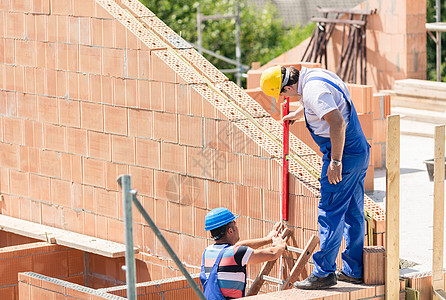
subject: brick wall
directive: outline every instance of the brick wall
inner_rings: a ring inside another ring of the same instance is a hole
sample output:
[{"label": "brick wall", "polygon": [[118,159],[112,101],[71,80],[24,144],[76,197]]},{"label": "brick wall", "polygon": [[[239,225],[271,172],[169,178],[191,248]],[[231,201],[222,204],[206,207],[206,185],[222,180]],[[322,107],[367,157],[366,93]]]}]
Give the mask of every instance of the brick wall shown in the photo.
[{"label": "brick wall", "polygon": [[[136,291],[138,300],[151,299],[197,299],[196,294],[187,281],[184,276],[183,277],[179,277],[162,280],[158,280],[145,283],[137,284],[136,287]],[[118,287],[109,288],[98,290],[100,291],[119,296],[123,297],[127,297],[127,286],[120,286]],[[202,288],[200,279],[198,274],[190,275],[201,289]]]},{"label": "brick wall", "polygon": [[38,240],[23,236],[0,230],[0,248],[25,244],[37,242],[39,242],[39,240]]},{"label": "brick wall", "polygon": [[[0,2],[0,71],[3,75],[0,84],[0,191],[3,196],[1,213],[11,216],[118,242],[124,242],[121,191],[115,181],[120,174],[132,174],[132,188],[138,189],[138,197],[174,250],[190,270],[195,272],[199,269],[202,251],[211,241],[204,229],[204,217],[209,210],[223,205],[240,215],[238,224],[242,238],[263,237],[280,218],[280,176],[282,127],[253,99],[231,82],[138,1],[122,0],[41,0],[21,6],[10,0],[5,0]],[[290,163],[290,225],[296,232],[292,245],[302,247],[312,234],[317,234],[317,206],[320,186],[317,179],[293,159]],[[139,214],[134,212],[134,243],[142,252],[137,272],[145,281],[180,276],[164,249]],[[99,260],[92,262],[102,276],[88,275],[86,280],[89,285],[99,287],[119,284],[123,277],[118,264]],[[291,135],[291,149],[320,172],[322,162],[315,152],[295,137]],[[258,268],[250,266],[249,274],[252,279]]]},{"label": "brick wall", "polygon": [[36,242],[20,245],[0,248],[0,269],[2,275],[0,279],[0,295],[3,295],[2,299],[18,299],[18,273],[30,271],[57,278],[61,278],[67,281],[80,284],[84,284],[84,271],[83,256],[81,251],[76,250],[53,244],[49,244],[45,242]]}]

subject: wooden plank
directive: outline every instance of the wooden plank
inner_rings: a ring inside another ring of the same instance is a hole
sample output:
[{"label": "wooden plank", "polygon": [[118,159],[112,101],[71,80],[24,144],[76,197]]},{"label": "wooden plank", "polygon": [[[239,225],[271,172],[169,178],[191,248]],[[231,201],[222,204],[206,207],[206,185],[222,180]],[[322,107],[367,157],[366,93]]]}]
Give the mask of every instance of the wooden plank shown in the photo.
[{"label": "wooden plank", "polygon": [[[434,290],[444,289],[443,272],[443,254],[444,232],[444,202],[445,196],[444,191],[445,169],[445,125],[435,126],[435,140],[434,163],[434,196],[433,219],[433,254],[432,269],[433,273],[432,278],[432,286]],[[434,299],[442,299],[435,294]]]},{"label": "wooden plank", "polygon": [[346,24],[353,25],[365,26],[365,21],[357,20],[350,20],[338,19],[320,18],[315,17],[310,20],[314,22],[325,23]]},{"label": "wooden plank", "polygon": [[385,265],[386,273],[386,278],[385,291],[386,299],[399,299],[399,283],[399,215],[400,197],[399,193],[400,183],[400,115],[389,115],[386,120],[386,207],[386,246],[387,244]]},{"label": "wooden plank", "polygon": [[404,107],[422,110],[428,110],[438,112],[446,112],[446,101],[440,101],[422,98],[413,97],[409,96],[405,96],[391,95],[391,103],[392,107]]},{"label": "wooden plank", "polygon": [[[120,257],[124,257],[126,248],[124,244],[114,242],[69,231],[23,220],[4,215],[0,215],[0,230],[6,231],[40,240],[58,244],[64,246],[112,258]],[[135,254],[140,251],[135,247]]]},{"label": "wooden plank", "polygon": [[303,252],[299,257],[296,263],[291,271],[289,276],[281,287],[281,290],[283,290],[291,288],[293,283],[296,281],[298,276],[308,261],[319,242],[319,238],[315,235],[313,235],[308,242],[303,251]]},{"label": "wooden plank", "polygon": [[446,83],[415,79],[404,79],[395,81],[394,88],[394,92],[398,95],[415,96],[430,99],[436,99],[444,101],[446,100]]}]

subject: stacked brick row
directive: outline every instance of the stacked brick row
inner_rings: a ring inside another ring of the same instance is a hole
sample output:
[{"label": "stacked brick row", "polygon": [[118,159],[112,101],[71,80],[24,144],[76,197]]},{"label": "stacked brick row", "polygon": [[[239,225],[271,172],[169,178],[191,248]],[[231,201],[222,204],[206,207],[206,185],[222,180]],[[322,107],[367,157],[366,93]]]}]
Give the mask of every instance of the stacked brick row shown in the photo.
[{"label": "stacked brick row", "polygon": [[[430,272],[426,272],[424,273],[418,273],[410,274],[402,276],[402,278],[406,279],[408,283],[408,287],[409,287],[419,292],[419,298],[420,300],[429,299],[433,299],[432,278],[432,273]],[[444,274],[443,273],[443,278],[445,278]],[[445,287],[443,287],[444,291]]]},{"label": "stacked brick row", "polygon": [[16,298],[27,300],[36,299],[82,299],[89,300],[112,299],[118,300],[126,298],[101,292],[79,285],[31,272],[27,272],[25,273],[20,273],[18,277],[19,283],[19,291]]},{"label": "stacked brick row", "polygon": [[[188,300],[197,299],[197,296],[185,278],[186,277],[179,277],[162,280],[157,280],[145,283],[136,284],[136,291],[138,300],[151,299],[181,299]],[[127,298],[127,286],[118,286],[116,287],[102,289],[99,291]],[[201,282],[198,275],[192,275],[193,279],[197,284],[201,289]]]},{"label": "stacked brick row", "polygon": [[[198,272],[203,249],[212,241],[204,230],[204,217],[210,209],[224,205],[239,215],[238,226],[243,238],[257,238],[265,235],[280,218],[281,126],[266,113],[261,106],[234,85],[137,1],[51,0],[20,5],[13,0],[0,2],[0,71],[3,75],[0,84],[0,173],[0,190],[5,199],[1,208],[3,214],[118,242],[124,242],[121,192],[116,182],[118,175],[132,174],[132,187],[138,190],[138,197],[173,248],[191,272]],[[293,159],[290,166],[290,225],[297,233],[293,246],[302,247],[312,234],[317,234],[317,209],[319,182]],[[134,244],[144,253],[138,256],[138,280],[152,280],[178,276],[179,272],[139,213],[134,213]],[[88,276],[89,286],[99,287],[119,284],[124,273],[119,270],[120,261],[111,262],[96,256],[90,256],[89,267],[102,269],[108,280],[102,281]],[[291,140],[292,153],[303,155],[305,161],[319,171],[322,164],[314,151],[293,136]],[[257,270],[253,267],[249,273],[253,278]]]},{"label": "stacked brick row", "polygon": [[84,268],[82,251],[75,250],[60,246],[43,242],[35,242],[25,244],[0,248],[0,258],[2,274],[0,281],[0,298],[5,299],[18,299],[19,290],[18,289],[18,273],[30,271],[65,280],[73,283],[84,284]]},{"label": "stacked brick row", "polygon": [[379,93],[375,93],[373,96],[373,143],[372,147],[373,155],[373,163],[375,168],[384,168],[386,161],[386,151],[385,120],[390,114],[391,101],[391,97],[389,94]]}]

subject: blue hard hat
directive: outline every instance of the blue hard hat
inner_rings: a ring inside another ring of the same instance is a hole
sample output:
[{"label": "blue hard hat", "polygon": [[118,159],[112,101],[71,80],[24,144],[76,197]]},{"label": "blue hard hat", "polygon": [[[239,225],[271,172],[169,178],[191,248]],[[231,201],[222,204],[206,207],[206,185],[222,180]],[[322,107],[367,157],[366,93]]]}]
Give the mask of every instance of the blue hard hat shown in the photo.
[{"label": "blue hard hat", "polygon": [[229,223],[239,217],[238,215],[235,215],[230,211],[226,208],[220,207],[210,211],[206,216],[205,219],[205,230],[207,231],[215,229]]}]

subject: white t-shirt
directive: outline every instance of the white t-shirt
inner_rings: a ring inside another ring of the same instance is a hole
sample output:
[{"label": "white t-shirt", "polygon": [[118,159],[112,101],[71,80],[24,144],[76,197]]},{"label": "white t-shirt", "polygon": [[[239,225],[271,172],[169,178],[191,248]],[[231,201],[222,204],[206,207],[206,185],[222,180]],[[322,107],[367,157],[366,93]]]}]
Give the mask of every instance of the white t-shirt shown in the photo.
[{"label": "white t-shirt", "polygon": [[338,109],[344,118],[346,126],[348,125],[350,115],[348,106],[341,92],[329,84],[320,80],[314,80],[307,82],[310,77],[322,77],[331,81],[340,87],[344,92],[347,98],[350,99],[350,94],[344,82],[334,73],[324,69],[316,68],[306,68],[304,66],[300,72],[298,86],[298,94],[303,95],[300,100],[300,103],[304,106],[306,119],[310,127],[316,135],[330,138],[329,129],[329,124],[323,118],[323,116],[332,111]]}]

